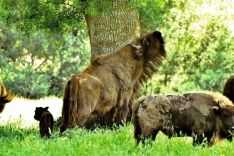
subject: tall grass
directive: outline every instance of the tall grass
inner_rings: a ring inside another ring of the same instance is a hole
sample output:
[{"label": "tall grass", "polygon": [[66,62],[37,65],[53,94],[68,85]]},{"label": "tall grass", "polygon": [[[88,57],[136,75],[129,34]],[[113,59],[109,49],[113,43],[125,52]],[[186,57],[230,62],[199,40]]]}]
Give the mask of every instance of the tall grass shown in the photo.
[{"label": "tall grass", "polygon": [[[55,117],[55,119],[60,116],[62,100],[60,99],[47,99],[36,100],[16,99],[9,103],[6,107],[0,118],[0,156],[87,156],[152,156],[189,156],[234,156],[234,144],[227,141],[220,142],[211,147],[192,146],[192,139],[188,137],[176,138],[169,139],[164,134],[159,133],[155,141],[147,140],[146,145],[141,144],[137,145],[133,136],[134,131],[132,123],[122,127],[114,129],[116,130],[102,129],[98,128],[93,131],[89,131],[81,128],[69,129],[62,135],[59,134],[59,129],[57,125],[50,139],[40,138],[38,123],[33,118],[35,107],[42,106],[42,107],[49,106],[49,109]],[[12,120],[12,116],[17,119]]]},{"label": "tall grass", "polygon": [[62,135],[58,134],[60,129],[56,128],[50,139],[41,138],[39,134],[39,129],[37,126],[33,127],[27,127],[21,128],[22,126],[20,120],[6,125],[0,125],[0,155],[7,156],[42,156],[68,156],[86,156],[84,155],[95,156],[99,155],[104,156],[145,156],[143,155],[152,156],[178,156],[182,155],[189,156],[234,156],[234,144],[227,141],[220,142],[211,147],[192,146],[192,139],[188,137],[176,138],[168,139],[164,134],[160,133],[159,134],[154,142],[147,140],[146,146],[141,143],[137,145],[133,137],[133,125],[129,124],[114,130],[102,129],[97,129],[93,131],[89,131],[81,128],[69,129]]}]

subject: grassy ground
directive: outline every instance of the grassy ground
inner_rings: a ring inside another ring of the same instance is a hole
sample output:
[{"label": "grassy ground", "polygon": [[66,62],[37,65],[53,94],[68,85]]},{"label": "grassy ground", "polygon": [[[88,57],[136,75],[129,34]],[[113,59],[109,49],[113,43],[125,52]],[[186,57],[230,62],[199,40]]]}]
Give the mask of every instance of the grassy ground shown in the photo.
[{"label": "grassy ground", "polygon": [[[0,156],[42,156],[61,156],[75,156],[82,155],[95,156],[99,155],[104,156],[145,156],[143,155],[152,156],[189,156],[234,156],[234,142],[223,141],[218,143],[211,147],[203,147],[199,146],[195,147],[192,146],[192,139],[188,137],[168,139],[166,136],[160,133],[155,141],[144,145],[141,144],[137,145],[133,137],[133,124],[128,124],[127,126],[121,127],[115,130],[97,129],[93,131],[89,131],[81,128],[68,130],[61,136],[60,136],[58,127],[55,127],[55,130],[50,139],[41,138],[39,134],[38,124],[29,125],[25,126],[27,119],[24,119],[25,115],[21,115],[21,119],[9,120],[3,123],[0,122]],[[13,106],[11,109],[15,109]],[[36,101],[31,102],[35,103]]]}]

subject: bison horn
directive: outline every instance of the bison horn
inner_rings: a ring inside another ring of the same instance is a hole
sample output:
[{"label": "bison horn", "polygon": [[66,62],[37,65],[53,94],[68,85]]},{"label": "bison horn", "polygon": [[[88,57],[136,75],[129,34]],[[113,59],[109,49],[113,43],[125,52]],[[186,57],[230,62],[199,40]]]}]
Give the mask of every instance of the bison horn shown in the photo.
[{"label": "bison horn", "polygon": [[141,47],[140,45],[128,44],[130,46],[138,50],[142,48]]},{"label": "bison horn", "polygon": [[223,108],[220,103],[220,101],[217,102],[220,110],[223,110]]}]

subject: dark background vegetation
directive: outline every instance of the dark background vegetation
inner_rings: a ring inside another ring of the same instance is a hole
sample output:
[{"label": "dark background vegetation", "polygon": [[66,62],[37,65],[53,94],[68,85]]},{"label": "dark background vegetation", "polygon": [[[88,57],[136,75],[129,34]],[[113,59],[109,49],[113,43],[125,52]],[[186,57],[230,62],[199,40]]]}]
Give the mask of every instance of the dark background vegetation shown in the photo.
[{"label": "dark background vegetation", "polygon": [[[160,1],[153,3],[153,1],[147,0],[142,2],[140,6],[132,0],[130,4],[134,5],[139,11],[141,26],[141,33],[156,30],[160,30],[165,38],[166,48],[168,55],[159,71],[154,75],[152,80],[143,87],[142,94],[176,93],[180,93],[193,90],[209,90],[221,92],[225,82],[230,76],[234,74],[234,25],[234,7],[231,3],[219,1],[206,0],[204,1],[196,0],[178,1],[174,0]],[[90,63],[90,49],[87,28],[79,11],[79,7],[77,7],[77,18],[68,18],[69,14],[61,14],[60,19],[66,19],[64,23],[65,32],[61,27],[49,33],[42,28],[38,28],[30,27],[30,29],[24,25],[7,24],[6,16],[4,18],[4,22],[0,22],[0,76],[6,88],[17,95],[29,98],[41,98],[47,96],[56,96],[61,97],[63,92],[63,87],[65,83],[71,75],[81,72]],[[10,0],[2,3],[0,13],[6,15],[4,7],[5,3],[14,3]],[[90,5],[88,10],[95,13],[95,7]],[[43,14],[43,7],[42,6],[39,10],[33,12]],[[46,13],[53,19],[53,6],[50,13]],[[44,23],[45,25],[54,24],[60,20],[58,19],[51,23]],[[69,22],[76,26],[67,27],[66,22]],[[32,10],[34,5],[38,5],[36,0],[32,5]],[[38,21],[28,21],[29,25]],[[17,4],[12,4],[12,6],[17,6]],[[36,17],[36,14],[31,15]],[[8,18],[14,20],[13,18]]]}]

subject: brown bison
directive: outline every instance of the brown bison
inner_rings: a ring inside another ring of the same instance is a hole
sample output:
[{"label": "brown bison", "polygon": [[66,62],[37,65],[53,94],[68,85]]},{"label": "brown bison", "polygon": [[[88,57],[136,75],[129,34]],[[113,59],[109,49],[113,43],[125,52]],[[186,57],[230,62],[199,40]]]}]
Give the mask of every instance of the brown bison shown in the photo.
[{"label": "brown bison", "polygon": [[226,82],[224,86],[223,92],[223,96],[224,95],[227,97],[234,103],[234,75],[232,75]]},{"label": "brown bison", "polygon": [[142,97],[135,101],[133,108],[134,137],[137,139],[137,144],[140,141],[150,137],[155,140],[157,134],[160,130],[169,137],[176,136],[189,136],[193,137],[193,145],[201,144],[206,140],[209,146],[213,145],[216,140],[220,140],[225,139],[232,140],[232,134],[234,131],[234,106],[232,102],[227,98],[221,94],[212,92],[202,92],[200,93],[188,93],[181,95],[168,95],[150,96]]},{"label": "brown bison", "polygon": [[50,136],[50,130],[52,134],[53,131],[54,121],[52,114],[48,111],[48,109],[50,107],[44,107],[46,108],[40,107],[36,107],[35,112],[34,119],[41,122],[39,122],[40,133],[41,137],[45,137],[49,138]]},{"label": "brown bison", "polygon": [[14,96],[11,92],[7,92],[3,85],[1,81],[0,82],[0,113],[3,112],[4,109],[6,104],[7,103],[11,102],[14,97]]},{"label": "brown bison", "polygon": [[81,73],[72,76],[66,84],[64,88],[62,116],[62,123],[60,129],[61,133],[67,129],[67,127],[72,127],[76,126],[83,127],[88,118],[90,117],[108,113],[105,118],[106,122],[111,124],[115,123],[118,124],[122,121],[125,122],[129,111],[129,104],[131,104],[130,99],[132,100],[136,93],[144,82],[145,82],[152,77],[152,73],[157,71],[157,68],[161,65],[162,61],[166,56],[166,52],[164,48],[164,41],[160,31],[154,31],[156,32],[148,33],[135,39],[129,44],[122,47],[114,53],[101,55],[93,59],[88,67]]}]

